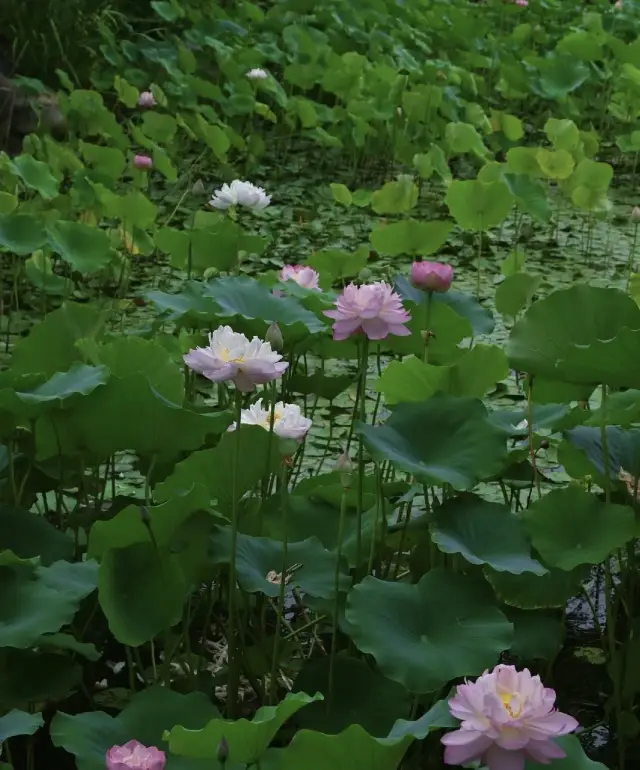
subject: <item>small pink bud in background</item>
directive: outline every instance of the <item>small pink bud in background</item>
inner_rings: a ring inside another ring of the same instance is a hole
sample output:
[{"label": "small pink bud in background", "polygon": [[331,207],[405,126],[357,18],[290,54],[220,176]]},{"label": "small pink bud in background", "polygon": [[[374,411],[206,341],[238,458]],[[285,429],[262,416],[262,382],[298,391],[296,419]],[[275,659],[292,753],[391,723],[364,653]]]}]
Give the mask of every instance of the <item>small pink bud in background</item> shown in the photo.
[{"label": "small pink bud in background", "polygon": [[631,221],[631,222],[635,224],[639,224],[640,222],[640,206],[636,206],[632,209],[630,217]]},{"label": "small pink bud in background", "polygon": [[623,10],[623,4],[622,0],[617,0],[617,1],[614,6],[616,10]]},{"label": "small pink bud in background", "polygon": [[285,265],[279,275],[281,281],[293,281],[303,288],[315,290],[319,290],[319,273],[312,268],[302,265]]},{"label": "small pink bud in background", "polygon": [[122,746],[114,746],[107,751],[105,759],[106,770],[164,770],[166,762],[166,756],[164,752],[154,747],[147,747],[135,740],[132,740]]},{"label": "small pink bud in background", "polygon": [[414,262],[411,269],[411,282],[418,288],[428,291],[432,291],[440,293],[447,292],[450,288],[453,280],[454,272],[451,265],[436,262],[424,261],[419,262]]},{"label": "small pink bud in background", "polygon": [[136,168],[143,171],[147,171],[151,169],[153,165],[153,162],[151,157],[144,155],[136,155],[134,158],[134,164]]},{"label": "small pink bud in background", "polygon": [[334,468],[334,470],[341,473],[341,482],[344,488],[348,489],[350,487],[354,470],[354,466],[348,455],[347,450],[337,458]]},{"label": "small pink bud in background", "polygon": [[145,91],[141,92],[138,100],[138,106],[149,109],[155,107],[157,103],[156,99],[151,91]]},{"label": "small pink bud in background", "polygon": [[527,7],[528,5],[528,0],[515,0],[515,4],[522,7]]}]

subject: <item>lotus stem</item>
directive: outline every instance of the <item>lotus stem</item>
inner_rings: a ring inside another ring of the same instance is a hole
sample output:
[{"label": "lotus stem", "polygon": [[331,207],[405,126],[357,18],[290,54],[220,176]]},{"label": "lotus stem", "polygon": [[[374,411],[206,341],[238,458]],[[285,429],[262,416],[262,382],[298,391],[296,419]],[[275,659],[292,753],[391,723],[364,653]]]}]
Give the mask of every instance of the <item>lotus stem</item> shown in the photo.
[{"label": "lotus stem", "polygon": [[287,531],[288,521],[288,488],[287,465],[283,460],[281,467],[280,478],[281,508],[283,535],[283,551],[277,610],[277,614],[270,682],[270,700],[273,705],[277,702],[277,677],[281,631],[284,617],[288,562],[288,535]]}]

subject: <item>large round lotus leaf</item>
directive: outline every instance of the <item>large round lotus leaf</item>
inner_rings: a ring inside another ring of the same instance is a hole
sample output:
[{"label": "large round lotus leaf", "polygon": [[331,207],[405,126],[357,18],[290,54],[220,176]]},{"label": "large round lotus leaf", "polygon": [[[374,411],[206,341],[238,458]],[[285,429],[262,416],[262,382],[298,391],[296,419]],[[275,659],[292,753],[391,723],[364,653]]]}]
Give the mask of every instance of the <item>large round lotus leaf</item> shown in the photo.
[{"label": "large round lotus leaf", "polygon": [[183,719],[177,718],[168,736],[169,748],[172,753],[195,758],[212,760],[216,758],[220,742],[224,737],[229,746],[229,760],[234,763],[252,764],[259,761],[284,723],[306,705],[323,698],[320,692],[313,696],[300,692],[288,693],[282,701],[275,706],[265,706],[259,709],[250,721],[243,718],[232,722],[215,717],[203,727],[198,729],[184,727]]},{"label": "large round lotus leaf", "polygon": [[50,524],[43,516],[26,510],[1,506],[0,511],[0,551],[9,550],[22,559],[39,558],[42,565],[47,566],[56,561],[71,558],[74,550],[73,540]]},{"label": "large round lotus leaf", "polygon": [[546,574],[540,576],[529,573],[524,573],[517,575],[506,572],[499,572],[488,567],[484,569],[485,575],[492,586],[499,599],[510,606],[526,609],[563,608],[569,598],[580,592],[580,588],[583,581],[588,578],[590,568],[586,564],[571,571],[567,571],[551,567]]},{"label": "large round lotus leaf", "polygon": [[358,430],[376,460],[389,461],[397,468],[429,484],[450,484],[458,489],[469,489],[479,481],[490,477],[502,469],[507,452],[504,432],[489,421],[486,408],[479,399],[461,398],[445,395],[437,395],[425,402],[398,405],[386,422],[376,427],[360,424]]},{"label": "large round lotus leaf", "polygon": [[471,577],[436,569],[424,575],[417,584],[389,582],[367,577],[351,591],[347,598],[346,617],[354,643],[361,651],[372,655],[385,675],[415,693],[433,692],[456,677],[478,674],[495,663],[500,653],[509,648],[512,640],[512,626],[496,605],[494,597],[487,584]]},{"label": "large round lotus leaf", "polygon": [[448,207],[449,211],[460,227],[467,230],[482,231],[488,230],[498,225],[505,220],[511,211],[514,202],[514,198],[505,182],[500,180],[487,183],[477,180],[454,180],[448,187],[445,202]]},{"label": "large round lotus leaf", "polygon": [[[633,332],[640,330],[640,308],[631,298],[620,290],[594,287],[587,285],[577,285],[567,289],[555,291],[547,297],[534,303],[514,326],[507,345],[507,353],[511,366],[517,370],[554,380],[576,383],[593,383],[608,382],[608,375],[617,381],[612,384],[640,385],[640,366],[636,377],[636,369],[629,357],[629,343],[635,338]],[[619,381],[625,366],[629,371],[626,384]],[[606,360],[601,359],[606,348]]]},{"label": "large round lotus leaf", "polygon": [[0,718],[0,744],[4,743],[7,739],[20,735],[33,735],[44,723],[41,713],[31,714],[27,712],[14,709]]},{"label": "large round lotus leaf", "polygon": [[[630,474],[632,478],[637,478],[640,473],[640,429],[626,430],[612,426],[607,426],[606,430],[609,472],[612,479],[618,478],[621,471]],[[600,428],[584,426],[578,426],[564,433],[566,440],[574,447],[583,452],[603,478],[605,474],[605,460],[602,443],[602,434]]]},{"label": "large round lotus leaf", "polygon": [[562,647],[564,632],[563,614],[558,610],[524,610],[519,608],[505,607],[505,614],[514,626],[514,638],[510,653],[523,661],[542,659],[553,661]]},{"label": "large round lotus leaf", "polygon": [[80,349],[76,343],[80,340],[96,340],[102,330],[104,318],[95,307],[71,302],[48,314],[43,321],[34,325],[28,336],[18,341],[13,352],[11,369],[14,375],[41,373],[50,377],[61,371],[66,371],[76,362],[80,362],[82,358]]},{"label": "large round lotus leaf", "polygon": [[[432,304],[446,304],[468,321],[472,328],[474,335],[489,334],[494,330],[495,322],[492,313],[484,307],[472,296],[451,288],[447,293],[433,294],[431,298]],[[428,294],[422,290],[414,287],[405,275],[397,275],[394,284],[394,288],[403,298],[408,299],[421,306],[426,307]]]},{"label": "large round lotus leaf", "polygon": [[377,738],[370,736],[359,724],[353,724],[339,734],[331,735],[304,729],[297,732],[289,745],[284,749],[272,750],[267,757],[266,767],[282,770],[347,770],[396,770],[413,739],[412,736],[393,738]]},{"label": "large round lotus leaf", "polygon": [[605,560],[612,551],[623,546],[635,536],[635,516],[631,507],[601,502],[598,498],[575,485],[564,488],[555,490],[536,501],[523,514],[525,526],[531,537],[534,546],[547,564],[569,571],[582,564],[598,564]]},{"label": "large round lotus leaf", "polygon": [[[401,685],[383,676],[374,670],[361,659],[339,655],[334,662],[334,684],[332,701],[311,704],[299,713],[298,721],[302,727],[330,734],[339,733],[351,724],[359,724],[371,735],[385,738],[398,719],[409,715],[412,698],[411,694]],[[307,661],[295,680],[294,690],[306,692],[321,691],[327,699],[330,661],[328,656]]]},{"label": "large round lotus leaf", "polygon": [[[53,743],[75,756],[78,770],[105,770],[105,752],[114,745],[121,745],[135,738],[145,745],[165,749],[163,734],[178,723],[196,731],[219,714],[208,697],[199,692],[183,695],[164,687],[150,687],[138,693],[117,717],[98,711],[70,715],[60,711],[53,718],[50,730]],[[166,769],[171,770],[205,770],[207,765],[187,758],[168,755]]]},{"label": "large round lotus leaf", "polygon": [[30,649],[17,649],[12,647],[0,648],[0,669],[1,695],[3,708],[23,708],[25,703],[39,703],[65,699],[77,686],[82,679],[83,667],[70,656],[56,652],[35,651]]},{"label": "large round lotus leaf", "polygon": [[117,640],[130,646],[140,646],[179,621],[182,615],[186,592],[185,578],[176,556],[167,549],[160,549],[150,542],[136,543],[125,548],[113,548],[106,552],[100,565],[99,580],[99,597],[100,605],[108,621],[110,630]]},{"label": "large round lotus leaf", "polygon": [[[319,540],[314,537],[300,542],[288,543],[286,572],[290,577],[286,584],[292,589],[299,588],[305,595],[332,600],[335,595],[335,555],[325,549]],[[254,537],[239,533],[237,547],[237,564],[238,582],[243,589],[252,593],[260,592],[275,598],[280,594],[280,584],[267,579],[271,572],[281,575],[283,568],[283,543],[263,537]],[[229,527],[217,527],[211,537],[211,558],[215,564],[225,564],[229,562],[230,555],[231,531]],[[339,588],[340,592],[348,590],[352,581],[347,574],[345,566],[341,564]]]},{"label": "large round lotus leaf", "polygon": [[[599,762],[591,760],[586,754],[578,738],[573,735],[567,735],[554,739],[557,744],[565,751],[566,757],[562,759],[554,760],[544,767],[549,770],[607,770],[606,766]],[[528,761],[526,761],[524,770],[539,770],[540,764]]]},{"label": "large round lotus leaf", "polygon": [[55,632],[72,621],[81,601],[94,591],[97,585],[97,564],[93,561],[74,563],[59,561],[48,567],[36,567],[16,561],[17,563],[0,565],[0,646],[22,648],[33,646],[43,634]]},{"label": "large round lotus leaf", "polygon": [[446,501],[434,510],[434,516],[430,527],[431,539],[443,553],[460,553],[470,564],[487,564],[497,570],[518,574],[526,572],[542,575],[547,571],[539,562],[531,557],[531,547],[520,518],[514,515],[507,506],[486,501],[472,494],[465,494]]},{"label": "large round lotus leaf", "polygon": [[208,502],[215,499],[224,511],[231,507],[233,500],[233,460],[236,441],[240,441],[240,456],[242,460],[239,466],[235,489],[238,499],[257,485],[260,480],[269,472],[276,472],[280,460],[277,441],[270,440],[269,432],[260,426],[242,425],[238,432],[225,432],[216,447],[191,453],[187,458],[176,464],[172,474],[154,489],[154,499],[161,501],[168,501],[177,494],[184,494],[195,485],[201,485],[208,494]]}]

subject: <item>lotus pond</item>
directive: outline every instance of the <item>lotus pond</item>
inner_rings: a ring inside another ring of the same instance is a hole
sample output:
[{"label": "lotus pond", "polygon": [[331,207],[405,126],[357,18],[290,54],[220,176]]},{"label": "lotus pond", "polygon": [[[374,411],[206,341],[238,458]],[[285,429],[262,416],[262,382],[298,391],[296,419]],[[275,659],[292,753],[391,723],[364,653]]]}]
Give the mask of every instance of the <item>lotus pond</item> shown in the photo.
[{"label": "lotus pond", "polygon": [[[105,14],[84,72],[73,49],[38,74],[55,89],[69,132],[64,142],[41,132],[25,137],[20,155],[0,154],[0,314],[3,369],[0,373],[0,770],[242,770],[442,770],[446,765],[485,770],[634,770],[640,761],[640,291],[637,177],[640,136],[640,2],[405,0],[236,2],[154,0],[145,19]],[[31,76],[21,84],[39,94],[46,85]]]}]

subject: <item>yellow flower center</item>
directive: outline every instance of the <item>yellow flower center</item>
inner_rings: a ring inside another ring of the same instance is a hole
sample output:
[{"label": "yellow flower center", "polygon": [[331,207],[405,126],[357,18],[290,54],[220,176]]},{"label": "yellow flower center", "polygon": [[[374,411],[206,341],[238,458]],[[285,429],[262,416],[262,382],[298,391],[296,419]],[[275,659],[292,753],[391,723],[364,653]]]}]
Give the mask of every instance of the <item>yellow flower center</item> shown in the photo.
[{"label": "yellow flower center", "polygon": [[521,714],[523,710],[523,702],[518,693],[505,692],[500,696],[501,700],[505,708],[511,717],[514,719],[518,718]]},{"label": "yellow flower center", "polygon": [[244,360],[243,356],[232,358],[230,349],[226,348],[219,349],[219,356],[224,362],[231,363],[239,363]]}]

